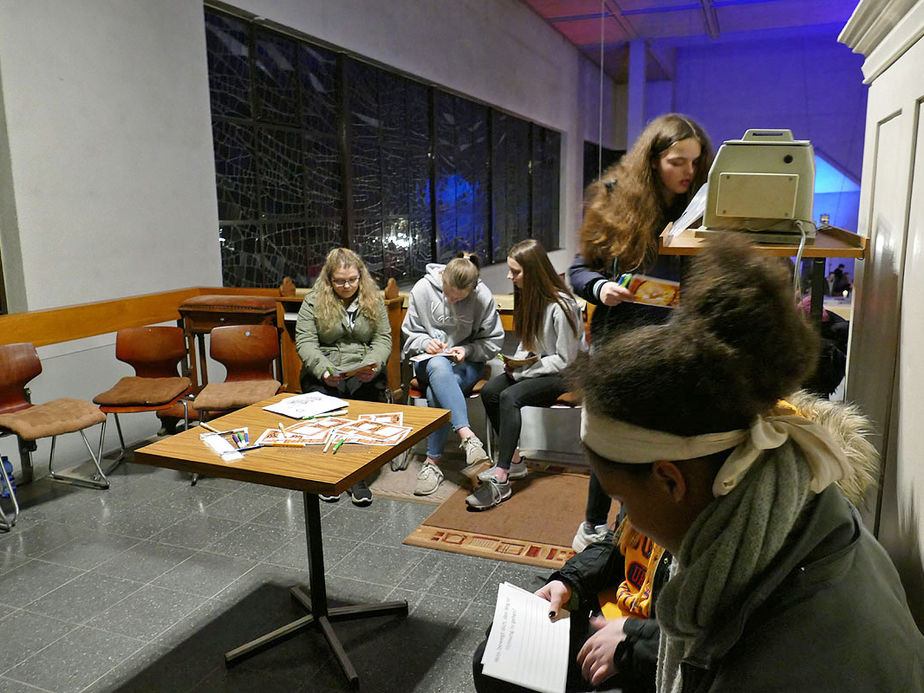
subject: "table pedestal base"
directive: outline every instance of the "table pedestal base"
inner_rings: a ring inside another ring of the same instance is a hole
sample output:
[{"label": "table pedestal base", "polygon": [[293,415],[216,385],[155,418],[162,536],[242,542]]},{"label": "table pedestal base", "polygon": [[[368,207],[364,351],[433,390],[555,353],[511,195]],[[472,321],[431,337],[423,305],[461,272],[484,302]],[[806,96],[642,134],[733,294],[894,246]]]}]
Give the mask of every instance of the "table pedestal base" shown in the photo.
[{"label": "table pedestal base", "polygon": [[378,604],[365,604],[328,608],[323,563],[318,498],[316,494],[304,493],[306,534],[308,549],[311,589],[310,594],[298,586],[291,588],[291,594],[307,610],[309,614],[230,651],[225,654],[226,666],[230,667],[247,658],[288,639],[309,628],[319,627],[351,685],[358,686],[359,678],[331,624],[334,621],[342,621],[394,614],[406,616],[408,612],[407,601],[386,602]]}]

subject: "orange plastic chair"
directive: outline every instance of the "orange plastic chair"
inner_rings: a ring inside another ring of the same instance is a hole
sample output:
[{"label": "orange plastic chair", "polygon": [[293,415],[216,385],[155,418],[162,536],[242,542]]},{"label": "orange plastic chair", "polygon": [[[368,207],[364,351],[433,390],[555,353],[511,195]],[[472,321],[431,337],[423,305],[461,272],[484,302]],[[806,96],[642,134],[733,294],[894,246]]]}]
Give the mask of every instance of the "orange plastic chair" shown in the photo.
[{"label": "orange plastic chair", "polygon": [[[109,488],[109,482],[99,463],[106,417],[88,401],[69,398],[61,398],[37,405],[30,403],[26,384],[42,372],[42,367],[34,345],[29,343],[0,344],[0,435],[14,434],[20,439],[20,450],[25,453],[24,461],[31,469],[31,451],[35,449],[34,441],[47,437],[52,437],[48,471],[53,479],[96,488]],[[98,473],[91,478],[53,471],[56,436],[79,431]],[[102,424],[99,448],[95,454],[83,430],[94,424]],[[0,528],[9,529],[14,525],[20,509],[15,494],[11,492],[14,508],[13,518],[9,518],[0,506]],[[11,483],[5,470],[0,464],[0,473],[9,488]]]},{"label": "orange plastic chair", "polygon": [[191,391],[191,379],[178,375],[177,364],[188,355],[182,327],[148,326],[118,330],[116,340],[116,358],[132,366],[135,371],[135,376],[122,377],[114,387],[94,397],[93,401],[102,413],[114,415],[121,448],[119,457],[109,472],[125,458],[127,452],[118,414],[162,411],[180,402],[184,410],[185,428],[188,428],[188,410],[185,398]]},{"label": "orange plastic chair", "polygon": [[[199,416],[200,421],[257,403],[278,393],[283,385],[274,378],[273,365],[278,359],[280,351],[278,330],[275,326],[263,324],[246,325],[232,325],[213,328],[210,332],[209,354],[212,358],[225,366],[227,373],[224,382],[207,384],[195,398],[192,404]],[[193,473],[191,482],[194,486],[200,477]]]}]

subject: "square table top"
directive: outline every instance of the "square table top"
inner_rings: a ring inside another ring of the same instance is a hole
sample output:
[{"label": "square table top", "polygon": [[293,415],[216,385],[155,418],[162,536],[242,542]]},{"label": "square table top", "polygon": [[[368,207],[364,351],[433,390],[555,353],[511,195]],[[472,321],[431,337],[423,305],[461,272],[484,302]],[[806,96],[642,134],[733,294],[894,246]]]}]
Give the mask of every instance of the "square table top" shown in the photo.
[{"label": "square table top", "polygon": [[[310,445],[303,447],[266,447],[243,452],[244,459],[226,462],[200,439],[203,429],[194,427],[136,450],[133,456],[136,462],[219,478],[226,478],[314,493],[335,494],[342,492],[423,438],[450,419],[450,411],[441,409],[349,400],[349,406],[344,418],[356,419],[359,414],[378,414],[402,411],[404,425],[414,428],[401,443],[391,446],[345,444],[334,454],[330,449],[323,453],[324,445]],[[283,393],[261,402],[209,421],[209,425],[219,430],[247,427],[251,442],[257,439],[266,429],[293,425],[297,420],[264,410],[262,407],[294,395]]]}]

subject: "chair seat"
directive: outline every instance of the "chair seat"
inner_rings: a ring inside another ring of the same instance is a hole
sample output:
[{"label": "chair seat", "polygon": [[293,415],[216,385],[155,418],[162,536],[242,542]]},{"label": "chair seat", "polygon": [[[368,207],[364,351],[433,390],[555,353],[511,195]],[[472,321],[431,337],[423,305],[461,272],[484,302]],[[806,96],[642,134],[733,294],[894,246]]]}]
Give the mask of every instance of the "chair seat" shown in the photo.
[{"label": "chair seat", "polygon": [[[416,377],[415,377],[410,380],[408,393],[410,397],[417,398],[421,398],[425,397],[425,393],[420,387],[419,383]],[[479,379],[473,386],[469,392],[465,393],[468,397],[478,396],[483,388],[487,383],[489,379]]]},{"label": "chair seat", "polygon": [[169,404],[182,395],[191,388],[190,378],[182,377],[150,378],[131,376],[121,378],[114,387],[94,397],[93,402],[103,407],[127,407],[138,406],[151,407]]},{"label": "chair seat", "polygon": [[242,408],[271,397],[277,393],[281,387],[280,382],[273,380],[256,380],[252,381],[239,381],[215,383],[209,383],[196,397],[192,404],[193,409],[210,411],[219,410],[228,410]]},{"label": "chair seat", "polygon": [[97,407],[87,401],[68,398],[60,398],[49,402],[33,406],[15,413],[0,415],[0,427],[11,430],[24,440],[35,440],[41,438],[79,431],[96,424],[103,423],[107,417]]}]

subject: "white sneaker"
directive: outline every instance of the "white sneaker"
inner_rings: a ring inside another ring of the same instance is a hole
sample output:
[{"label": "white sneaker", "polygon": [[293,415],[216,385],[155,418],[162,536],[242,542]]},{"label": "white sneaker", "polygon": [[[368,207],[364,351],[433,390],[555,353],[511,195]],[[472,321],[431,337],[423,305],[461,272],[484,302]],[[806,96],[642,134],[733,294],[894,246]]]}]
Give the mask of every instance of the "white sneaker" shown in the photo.
[{"label": "white sneaker", "polygon": [[481,470],[482,465],[490,464],[491,460],[486,453],[483,444],[475,435],[462,439],[459,446],[465,452],[465,467],[461,470],[462,474],[470,479],[474,479]]},{"label": "white sneaker", "polygon": [[424,463],[417,475],[417,482],[414,490],[414,494],[419,496],[430,495],[436,491],[444,478],[442,471],[435,465],[428,463]]},{"label": "white sneaker", "polygon": [[591,532],[586,523],[582,521],[572,542],[572,547],[575,552],[580,552],[590,545],[604,540],[610,530],[607,524],[596,525]]},{"label": "white sneaker", "polygon": [[[528,472],[526,462],[517,462],[515,463],[511,463],[507,476],[508,480],[518,480],[526,478]],[[482,482],[486,482],[494,476],[494,469],[497,468],[493,466],[479,473],[477,478]]]}]

